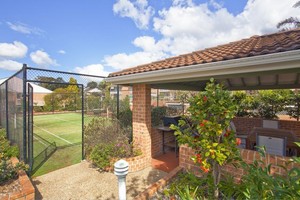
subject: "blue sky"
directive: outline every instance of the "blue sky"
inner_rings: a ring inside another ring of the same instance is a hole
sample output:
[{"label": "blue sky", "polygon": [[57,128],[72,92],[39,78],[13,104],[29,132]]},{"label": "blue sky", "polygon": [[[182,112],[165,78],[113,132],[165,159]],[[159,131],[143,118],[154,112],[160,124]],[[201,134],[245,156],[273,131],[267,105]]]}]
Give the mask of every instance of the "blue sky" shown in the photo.
[{"label": "blue sky", "polygon": [[10,76],[25,63],[33,67],[93,74],[106,76],[110,72],[118,71],[126,68],[176,55],[181,54],[256,35],[271,33],[277,31],[276,24],[281,20],[291,16],[299,16],[299,10],[292,7],[296,0],[207,0],[104,0],[51,0],[46,1],[22,0],[1,0],[0,12],[0,78]]}]

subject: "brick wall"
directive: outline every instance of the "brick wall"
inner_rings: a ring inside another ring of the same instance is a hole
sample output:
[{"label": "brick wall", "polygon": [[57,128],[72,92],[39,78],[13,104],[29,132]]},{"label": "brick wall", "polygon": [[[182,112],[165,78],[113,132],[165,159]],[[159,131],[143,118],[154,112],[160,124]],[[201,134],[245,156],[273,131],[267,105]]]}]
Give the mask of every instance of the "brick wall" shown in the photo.
[{"label": "brick wall", "polygon": [[151,148],[152,153],[152,157],[154,157],[158,156],[162,154],[162,135],[161,131],[160,131],[154,127],[152,127],[151,136],[152,150]]},{"label": "brick wall", "polygon": [[128,162],[129,166],[129,172],[134,172],[147,168],[149,165],[149,158],[148,160],[145,156],[141,155],[142,156],[138,156],[124,159]]},{"label": "brick wall", "polygon": [[[261,118],[251,118],[241,117],[237,117],[233,119],[235,125],[238,133],[248,134],[252,129],[254,127],[262,127],[263,125],[263,119]],[[273,120],[275,121],[279,121],[278,123],[279,129],[291,130],[292,131],[298,136],[296,137],[300,137],[300,122],[296,121],[286,120]]]},{"label": "brick wall", "polygon": [[260,118],[251,118],[241,117],[237,117],[233,119],[233,121],[238,133],[247,134],[251,131],[253,127],[262,127],[263,125],[263,120]]},{"label": "brick wall", "polygon": [[134,146],[138,148],[142,151],[143,155],[144,162],[146,166],[150,166],[151,164],[151,128],[151,89],[149,85],[143,84],[136,84],[138,85],[133,85],[133,114],[132,118],[133,122],[133,142]]},{"label": "brick wall", "polygon": [[[279,156],[271,155],[267,154],[265,158],[260,157],[259,153],[256,151],[249,150],[245,149],[240,149],[242,159],[246,162],[249,163],[253,163],[254,160],[258,160],[262,159],[266,163],[271,163],[275,165],[280,165],[284,166],[286,162],[290,160],[290,158],[288,157]],[[179,165],[186,170],[193,171],[196,175],[200,175],[201,169],[189,158],[193,155],[195,155],[194,151],[189,147],[186,145],[181,145],[180,148],[179,161]],[[233,175],[236,179],[238,181],[245,172],[240,168],[236,168],[232,165],[227,165],[223,167],[224,171],[229,173]],[[285,171],[281,168],[276,166],[272,166],[271,171],[272,174],[284,175]],[[287,169],[290,169],[294,167],[300,167],[300,165],[298,164],[292,163],[287,166]]]},{"label": "brick wall", "polygon": [[289,130],[293,131],[296,135],[298,137],[300,137],[300,122],[298,121],[281,120],[280,120],[279,121],[279,128],[282,129]]}]

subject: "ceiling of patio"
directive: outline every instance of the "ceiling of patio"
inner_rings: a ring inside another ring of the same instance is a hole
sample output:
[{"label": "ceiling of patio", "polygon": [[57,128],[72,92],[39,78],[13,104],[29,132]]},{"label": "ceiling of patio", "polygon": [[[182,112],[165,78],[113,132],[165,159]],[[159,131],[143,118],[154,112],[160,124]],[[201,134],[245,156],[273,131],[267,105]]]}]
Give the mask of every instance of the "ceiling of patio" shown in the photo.
[{"label": "ceiling of patio", "polygon": [[292,69],[273,71],[267,71],[258,73],[236,74],[232,74],[220,76],[213,76],[197,78],[192,78],[189,80],[179,80],[151,83],[151,88],[162,89],[187,90],[199,91],[204,89],[206,84],[212,77],[218,82],[223,84],[227,89],[232,90],[251,90],[274,89],[291,89],[300,88],[300,68],[296,69]]}]

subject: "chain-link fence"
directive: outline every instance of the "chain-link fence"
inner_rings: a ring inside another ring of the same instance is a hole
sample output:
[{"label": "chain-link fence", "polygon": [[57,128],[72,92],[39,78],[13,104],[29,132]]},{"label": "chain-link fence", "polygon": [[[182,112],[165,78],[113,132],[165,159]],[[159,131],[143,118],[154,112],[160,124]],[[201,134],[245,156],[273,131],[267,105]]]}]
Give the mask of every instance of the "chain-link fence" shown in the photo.
[{"label": "chain-link fence", "polygon": [[[73,158],[79,161],[84,157],[84,129],[94,117],[99,117],[118,118],[118,112],[122,111],[124,115],[126,110],[130,109],[130,89],[126,88],[119,92],[119,86],[112,86],[106,83],[103,76],[98,76],[27,67],[25,64],[23,69],[18,72],[0,85],[0,126],[6,129],[8,139],[20,148],[20,158],[30,165],[33,172],[53,154],[59,154],[58,151],[63,150],[65,155],[67,151],[77,156]],[[67,162],[64,156],[60,162]],[[131,121],[125,113],[127,121]],[[73,160],[70,163],[76,162]]]},{"label": "chain-link fence", "polygon": [[21,70],[8,79],[0,85],[0,100],[1,104],[0,108],[1,110],[0,115],[1,119],[0,122],[0,126],[6,129],[7,134],[7,138],[14,144],[18,146],[20,150],[20,158],[24,160],[24,150],[23,145],[24,147],[23,122],[23,71]]}]

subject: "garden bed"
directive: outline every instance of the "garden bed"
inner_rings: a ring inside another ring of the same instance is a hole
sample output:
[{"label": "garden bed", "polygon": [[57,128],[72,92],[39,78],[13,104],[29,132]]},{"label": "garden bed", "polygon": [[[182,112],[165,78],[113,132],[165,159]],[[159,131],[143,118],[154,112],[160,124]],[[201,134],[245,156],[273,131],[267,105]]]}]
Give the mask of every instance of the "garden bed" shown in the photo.
[{"label": "garden bed", "polygon": [[[11,200],[18,199],[34,200],[35,198],[35,190],[29,178],[25,172],[25,171],[21,170],[23,171],[19,171],[19,175],[18,179],[14,180],[12,180],[3,185],[0,185],[0,199],[6,200],[7,199]],[[19,162],[18,161],[18,159],[16,158],[12,158],[12,162],[15,163]]]},{"label": "garden bed", "polygon": [[163,178],[154,183],[144,191],[137,196],[136,195],[135,200],[143,200],[152,199],[152,198],[156,199],[157,195],[158,197],[159,195],[165,186],[167,186],[179,173],[183,171],[183,168],[179,166],[173,170]]}]

